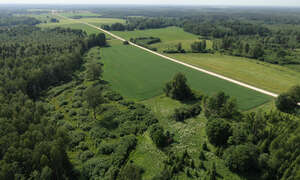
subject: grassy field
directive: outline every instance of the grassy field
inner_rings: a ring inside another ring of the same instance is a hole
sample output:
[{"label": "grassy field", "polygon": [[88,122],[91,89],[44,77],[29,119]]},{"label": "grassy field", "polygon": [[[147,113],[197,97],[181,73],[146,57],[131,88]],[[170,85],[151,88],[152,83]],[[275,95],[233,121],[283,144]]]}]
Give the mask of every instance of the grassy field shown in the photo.
[{"label": "grassy field", "polygon": [[300,73],[285,67],[257,61],[245,58],[229,56],[217,54],[195,54],[190,53],[186,54],[168,54],[168,56],[172,57],[187,63],[218,73],[249,84],[273,92],[277,93],[281,93],[287,90],[292,86],[300,83]]},{"label": "grassy field", "polygon": [[197,71],[176,63],[171,62],[162,58],[134,47],[123,45],[118,41],[113,41],[112,47],[106,48],[102,48],[101,52],[102,54],[102,61],[104,64],[104,79],[110,82],[113,87],[123,95],[128,98],[139,100],[143,100],[162,94],[164,85],[167,82],[178,72],[182,72],[187,76],[189,83],[193,89],[201,91],[206,94],[212,94],[219,91],[223,91],[236,98],[241,109],[246,110],[260,105],[272,99],[268,96],[214,77],[201,72]]},{"label": "grassy field", "polygon": [[[198,40],[199,40],[199,36],[183,31],[183,29],[178,27],[166,27],[168,28],[154,29],[143,30],[127,31],[113,31],[113,33],[122,37],[128,40],[131,38],[144,37],[150,37],[150,36],[154,37],[158,37],[160,38],[162,42],[151,45],[151,47],[156,47],[160,53],[161,52],[167,49],[174,48],[178,43],[182,43],[182,47],[186,50],[190,50],[190,45],[194,42]],[[212,45],[210,41],[207,41],[207,45],[209,49]]]}]

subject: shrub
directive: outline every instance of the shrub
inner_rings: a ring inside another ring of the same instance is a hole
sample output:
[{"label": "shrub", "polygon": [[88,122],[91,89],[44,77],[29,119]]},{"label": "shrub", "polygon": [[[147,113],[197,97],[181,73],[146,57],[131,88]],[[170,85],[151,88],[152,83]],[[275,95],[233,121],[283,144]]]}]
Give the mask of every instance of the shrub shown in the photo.
[{"label": "shrub", "polygon": [[68,103],[68,101],[62,101],[59,106],[61,107],[67,105]]},{"label": "shrub", "polygon": [[113,144],[105,143],[101,143],[98,151],[99,153],[108,155],[109,154],[113,153],[115,148],[115,145]]},{"label": "shrub", "polygon": [[70,111],[70,116],[76,116],[77,114],[77,112],[73,110]]},{"label": "shrub", "polygon": [[123,168],[122,168],[118,179],[123,180],[142,180],[142,175],[144,171],[143,169],[131,163],[127,165]]},{"label": "shrub", "polygon": [[276,103],[276,106],[280,111],[289,113],[294,111],[297,106],[297,101],[293,97],[288,94],[281,94],[276,100],[275,105]]},{"label": "shrub", "polygon": [[244,145],[232,146],[227,149],[224,154],[223,157],[225,161],[226,166],[233,171],[242,173],[243,172],[247,172],[255,170],[258,168],[258,162],[259,152],[256,146],[252,144],[246,144]]},{"label": "shrub", "polygon": [[123,98],[120,94],[113,91],[111,91],[107,92],[104,96],[105,97],[112,101],[119,101],[123,99]]},{"label": "shrub", "polygon": [[236,119],[240,117],[242,115],[241,114],[238,110],[237,105],[235,100],[231,98],[223,92],[220,92],[210,97],[205,97],[203,100],[204,113],[207,118],[211,118],[215,117],[220,118],[226,118],[230,119],[234,118]]},{"label": "shrub", "polygon": [[75,147],[75,146],[79,145],[80,142],[84,141],[86,135],[82,132],[72,131],[71,136],[71,141],[70,145],[71,147]]},{"label": "shrub", "polygon": [[82,107],[82,103],[80,101],[76,101],[78,102],[74,102],[72,105],[72,108],[78,108]]},{"label": "shrub", "polygon": [[56,113],[58,114],[55,114],[55,118],[56,120],[60,120],[64,118],[64,114],[60,113]]},{"label": "shrub", "polygon": [[206,133],[210,142],[216,146],[225,146],[229,137],[232,135],[231,128],[228,122],[223,119],[215,119],[208,121],[206,127]]},{"label": "shrub", "polygon": [[94,155],[92,152],[87,150],[88,151],[85,151],[81,153],[80,152],[79,159],[84,162],[93,157]]},{"label": "shrub", "polygon": [[158,125],[154,125],[150,127],[150,136],[155,144],[159,147],[164,147],[166,144],[166,137],[164,133],[164,131],[162,127]]},{"label": "shrub", "polygon": [[189,118],[198,116],[201,112],[202,109],[200,105],[198,104],[194,104],[196,105],[193,105],[189,107],[184,107],[176,108],[174,111],[173,118],[177,121],[184,121],[184,120]]}]

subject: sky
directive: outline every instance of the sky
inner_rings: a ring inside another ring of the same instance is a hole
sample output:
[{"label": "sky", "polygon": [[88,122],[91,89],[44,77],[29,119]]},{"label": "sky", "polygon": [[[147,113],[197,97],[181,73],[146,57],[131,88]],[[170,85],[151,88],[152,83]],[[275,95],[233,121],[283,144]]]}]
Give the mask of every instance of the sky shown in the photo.
[{"label": "sky", "polygon": [[157,4],[166,5],[182,5],[180,4],[189,5],[236,5],[263,6],[300,6],[300,0],[0,0],[0,4],[13,4],[17,3],[24,4],[144,4],[153,5]]}]

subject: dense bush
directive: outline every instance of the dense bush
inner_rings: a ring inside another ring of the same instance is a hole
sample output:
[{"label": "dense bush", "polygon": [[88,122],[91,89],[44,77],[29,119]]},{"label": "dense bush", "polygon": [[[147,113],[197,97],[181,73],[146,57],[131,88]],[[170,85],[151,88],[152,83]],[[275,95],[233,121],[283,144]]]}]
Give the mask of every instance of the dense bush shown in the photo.
[{"label": "dense bush", "polygon": [[173,116],[172,114],[173,119],[175,119],[177,121],[184,121],[184,120],[189,118],[198,116],[201,112],[202,109],[200,105],[199,104],[195,104],[193,105],[188,107],[184,107],[176,108],[174,111]]},{"label": "dense bush", "polygon": [[292,113],[296,111],[296,109],[300,109],[300,105],[299,107],[298,104],[300,101],[300,86],[294,86],[287,92],[279,95],[279,97],[277,98],[275,103],[277,108],[281,111],[289,113]]},{"label": "dense bush", "polygon": [[237,105],[235,100],[231,98],[223,92],[220,92],[210,97],[206,97],[203,99],[203,103],[204,113],[207,118],[211,118],[215,117],[222,118],[226,118],[230,119],[234,118],[235,119],[240,118],[241,115],[238,110]]},{"label": "dense bush", "polygon": [[246,144],[244,145],[232,146],[228,148],[225,152],[223,156],[226,165],[233,171],[241,173],[257,170],[258,166],[259,151],[258,150],[256,146],[252,144]]},{"label": "dense bush", "polygon": [[191,49],[193,53],[203,53],[207,52],[206,49],[206,40],[202,40],[204,41],[196,42],[192,43],[191,45]]},{"label": "dense bush", "polygon": [[232,135],[232,132],[230,124],[225,120],[223,119],[212,119],[208,121],[206,127],[206,133],[210,142],[216,146],[226,146],[228,138]]},{"label": "dense bush", "polygon": [[157,125],[152,125],[154,126],[150,127],[150,136],[153,141],[157,146],[161,148],[162,147],[166,146],[167,140],[167,138],[164,133],[164,129],[161,126]]},{"label": "dense bush", "polygon": [[143,169],[137,166],[132,163],[129,164],[125,166],[125,167],[121,169],[118,179],[123,180],[142,180],[142,175],[144,171]]}]

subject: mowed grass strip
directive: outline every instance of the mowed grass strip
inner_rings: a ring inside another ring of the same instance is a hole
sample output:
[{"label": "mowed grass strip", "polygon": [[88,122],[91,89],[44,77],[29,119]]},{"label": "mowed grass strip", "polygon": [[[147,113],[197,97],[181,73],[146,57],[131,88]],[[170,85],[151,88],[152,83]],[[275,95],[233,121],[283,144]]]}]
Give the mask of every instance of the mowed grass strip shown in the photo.
[{"label": "mowed grass strip", "polygon": [[181,72],[185,74],[191,87],[204,93],[210,95],[217,92],[222,91],[237,99],[239,107],[243,110],[247,110],[265,103],[271,100],[272,98],[266,95],[260,93],[237,85],[184,66],[167,60],[155,55],[135,47],[127,45],[123,45],[118,41],[113,41],[112,46],[108,48],[102,48],[101,52],[102,54],[102,61],[104,64],[104,79],[110,82],[113,88],[118,91],[123,95],[128,98],[136,100],[143,100],[148,99],[163,93],[163,88],[166,82],[170,81],[176,73]]},{"label": "mowed grass strip", "polygon": [[236,80],[241,81],[259,88],[272,92],[277,93],[281,93],[287,91],[291,87],[300,83],[300,73],[285,67],[277,65],[273,65],[269,63],[259,62],[259,61],[241,57],[236,57],[218,54],[208,54],[190,53],[185,54],[165,54],[170,57],[175,58],[183,62],[217,73]]}]

